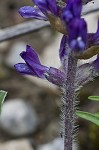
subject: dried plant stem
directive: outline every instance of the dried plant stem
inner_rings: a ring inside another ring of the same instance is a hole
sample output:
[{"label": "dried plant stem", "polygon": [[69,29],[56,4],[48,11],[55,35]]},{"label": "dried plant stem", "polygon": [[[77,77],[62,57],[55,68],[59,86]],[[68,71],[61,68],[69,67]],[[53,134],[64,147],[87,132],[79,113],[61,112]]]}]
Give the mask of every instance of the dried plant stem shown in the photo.
[{"label": "dried plant stem", "polygon": [[49,27],[51,25],[47,22],[46,22],[39,20],[34,20],[36,21],[33,20],[31,21],[29,21],[22,23],[19,24],[11,27],[9,27],[5,29],[0,30],[0,42],[1,42],[12,39],[17,37],[22,36],[26,34],[32,33],[41,29],[45,27]]},{"label": "dried plant stem", "polygon": [[[73,54],[71,54],[68,59],[68,63],[68,68],[65,70],[66,76],[65,82],[64,85],[65,91],[63,97],[63,98],[65,102],[64,105],[65,103],[64,114],[64,150],[72,150],[73,144],[73,134],[74,130],[75,118],[75,114],[74,116],[75,112],[75,82],[76,72],[77,64],[77,60],[76,58],[71,55]],[[64,65],[67,65],[67,61],[66,60],[66,64],[65,62]],[[66,67],[64,66],[64,67],[65,69]]]}]

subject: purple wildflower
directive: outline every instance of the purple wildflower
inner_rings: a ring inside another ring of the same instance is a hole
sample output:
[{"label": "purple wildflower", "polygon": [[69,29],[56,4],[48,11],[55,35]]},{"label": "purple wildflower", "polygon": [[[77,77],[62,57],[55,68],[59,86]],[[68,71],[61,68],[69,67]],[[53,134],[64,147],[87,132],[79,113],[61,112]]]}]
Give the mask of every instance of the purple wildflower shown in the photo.
[{"label": "purple wildflower", "polygon": [[19,11],[20,15],[25,18],[34,18],[42,20],[47,20],[48,14],[54,14],[56,17],[58,14],[58,8],[56,4],[56,0],[50,1],[52,0],[33,0],[33,1],[36,6],[32,7],[33,6],[25,6],[20,8]]},{"label": "purple wildflower", "polygon": [[25,6],[20,8],[19,11],[20,15],[25,18],[35,18],[41,20],[49,20],[50,23],[52,27],[56,29],[58,31],[64,34],[68,33],[67,32],[66,27],[61,19],[62,8],[58,5],[57,6],[57,1],[55,0],[33,0],[33,1],[35,5],[34,7],[30,6]]},{"label": "purple wildflower", "polygon": [[80,0],[68,0],[67,3],[67,4],[63,11],[62,17],[65,22],[68,23],[73,19],[76,18],[80,18],[81,14],[82,6],[82,1]]},{"label": "purple wildflower", "polygon": [[52,0],[34,0],[32,1],[36,4],[34,5],[37,5],[40,10],[45,14],[47,14],[50,13],[48,14],[53,13],[55,15],[57,15],[57,7],[56,0],[50,1]]},{"label": "purple wildflower", "polygon": [[30,6],[23,6],[25,7],[21,7],[19,10],[19,14],[20,13],[22,17],[27,18],[33,18],[41,20],[47,20],[47,18],[38,8]]},{"label": "purple wildflower", "polygon": [[68,28],[69,32],[69,43],[71,48],[77,52],[79,52],[79,50],[84,50],[86,46],[87,38],[87,26],[85,21],[83,20],[85,19],[80,19],[76,18],[78,19],[73,19],[69,24]]},{"label": "purple wildflower", "polygon": [[69,44],[70,48],[77,52],[79,52],[85,49],[87,40],[87,26],[85,20],[80,18],[81,16],[82,4],[81,0],[68,0],[67,3],[67,4],[63,11],[62,18],[66,24],[68,32],[69,40]]},{"label": "purple wildflower", "polygon": [[49,67],[49,68],[41,64],[37,54],[33,48],[31,46],[27,45],[26,50],[26,52],[24,51],[20,54],[23,59],[24,59],[25,63],[19,63],[15,65],[16,70],[20,73],[23,74],[35,76],[43,79],[46,79],[52,83],[56,85],[61,86],[63,82],[64,78],[64,73],[61,71],[55,68],[51,67]]},{"label": "purple wildflower", "polygon": [[44,74],[48,69],[49,68],[42,65],[41,64],[37,54],[31,46],[27,45],[26,50],[26,52],[23,52],[20,54],[23,59],[24,59],[26,63],[20,63],[15,65],[16,70],[21,73],[24,74],[28,74],[42,78],[45,78]]}]

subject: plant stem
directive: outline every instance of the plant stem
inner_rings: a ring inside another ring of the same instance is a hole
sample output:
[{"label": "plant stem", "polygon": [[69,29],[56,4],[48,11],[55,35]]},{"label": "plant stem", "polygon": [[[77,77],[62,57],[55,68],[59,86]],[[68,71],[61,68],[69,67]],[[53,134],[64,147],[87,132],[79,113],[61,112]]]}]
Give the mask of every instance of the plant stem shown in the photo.
[{"label": "plant stem", "polygon": [[24,36],[23,35],[35,32],[45,27],[49,27],[51,25],[47,22],[45,22],[38,20],[33,21],[35,20],[31,21],[29,21],[22,23],[19,24],[14,26],[8,27],[4,29],[0,30],[0,42],[1,42],[15,38],[20,36]]},{"label": "plant stem", "polygon": [[64,60],[64,69],[66,76],[64,84],[64,88],[65,88],[63,93],[64,93],[63,97],[64,101],[64,150],[72,150],[73,144],[73,135],[74,129],[75,119],[74,115],[75,117],[75,108],[74,110],[75,102],[75,84],[76,72],[77,64],[77,60],[71,53],[68,58],[68,67],[66,67],[67,65],[67,60]]}]

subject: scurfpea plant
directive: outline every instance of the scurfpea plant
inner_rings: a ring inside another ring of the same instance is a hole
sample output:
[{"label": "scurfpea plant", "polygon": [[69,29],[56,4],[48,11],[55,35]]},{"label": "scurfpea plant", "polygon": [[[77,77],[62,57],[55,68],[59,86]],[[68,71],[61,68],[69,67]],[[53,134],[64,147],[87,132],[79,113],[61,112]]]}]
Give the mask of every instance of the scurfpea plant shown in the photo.
[{"label": "scurfpea plant", "polygon": [[[81,17],[82,8],[82,1],[80,0],[60,0],[62,1],[56,0],[33,0],[33,1],[35,5],[34,7],[30,6],[25,6],[19,9],[19,13],[25,18],[35,18],[41,20],[49,21],[52,27],[56,28],[55,29],[63,34],[63,37],[60,44],[59,55],[61,63],[61,69],[58,69],[53,67],[49,67],[42,65],[39,59],[38,55],[34,49],[29,45],[26,46],[26,51],[24,51],[20,54],[23,59],[24,59],[25,63],[19,63],[15,65],[16,70],[20,73],[35,76],[40,78],[45,79],[61,88],[61,100],[62,122],[62,126],[63,131],[62,131],[64,143],[64,150],[72,150],[73,148],[73,142],[75,137],[76,131],[76,121],[77,115],[88,120],[89,116],[85,112],[77,111],[76,110],[76,106],[77,104],[76,99],[80,89],[83,85],[92,80],[96,77],[99,76],[99,22],[98,20],[98,25],[96,33],[88,33],[87,28],[87,24],[83,17]],[[78,61],[81,59],[87,59],[92,57],[97,54],[97,59],[89,63],[86,63],[80,66],[78,65]],[[92,117],[91,117],[90,121],[94,122],[96,121],[92,121]],[[87,118],[86,118],[82,116],[87,116]],[[85,4],[84,0],[83,4]]]}]

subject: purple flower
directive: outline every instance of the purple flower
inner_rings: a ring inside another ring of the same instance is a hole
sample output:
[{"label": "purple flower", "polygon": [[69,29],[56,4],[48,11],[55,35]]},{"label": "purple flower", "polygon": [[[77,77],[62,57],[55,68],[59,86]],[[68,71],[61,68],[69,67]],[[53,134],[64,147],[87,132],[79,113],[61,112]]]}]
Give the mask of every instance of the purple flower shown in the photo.
[{"label": "purple flower", "polygon": [[83,51],[84,49],[85,51],[87,40],[87,26],[85,21],[83,20],[85,19],[81,19],[75,18],[77,19],[73,19],[68,25],[68,34],[69,34],[68,36],[64,35],[61,41],[59,53],[60,59],[62,62],[63,60],[67,54],[67,57],[71,51],[72,50],[77,53],[79,53]]},{"label": "purple flower", "polygon": [[23,6],[25,7],[21,7],[19,10],[20,15],[25,18],[33,18],[41,20],[47,20],[47,18],[38,8],[30,6]]},{"label": "purple flower", "polygon": [[85,49],[87,40],[87,26],[85,21],[83,21],[85,20],[80,18],[81,16],[82,5],[82,1],[80,0],[68,0],[67,3],[67,4],[63,11],[62,18],[64,21],[67,27],[68,32],[69,44],[70,48],[77,52],[79,52]]},{"label": "purple flower", "polygon": [[34,18],[42,20],[47,20],[48,14],[54,14],[56,17],[58,14],[58,8],[56,4],[56,0],[50,1],[52,0],[33,0],[33,1],[36,6],[32,7],[33,6],[25,6],[20,8],[19,11],[20,15],[25,18]]},{"label": "purple flower", "polygon": [[85,21],[83,20],[85,19],[81,19],[75,18],[77,19],[74,19],[70,22],[68,26],[69,36],[69,44],[70,46],[74,51],[79,52],[85,49],[87,40],[87,26]]},{"label": "purple flower", "polygon": [[43,79],[46,79],[52,83],[59,86],[62,86],[64,78],[64,73],[61,71],[55,68],[51,67],[49,68],[41,64],[37,54],[33,48],[31,46],[27,45],[26,50],[27,51],[24,51],[20,54],[23,59],[24,59],[25,63],[19,63],[15,65],[15,68],[19,73],[29,75],[35,76]]},{"label": "purple flower", "polygon": [[49,20],[50,23],[52,27],[56,29],[58,31],[64,34],[68,33],[67,32],[65,24],[64,24],[62,19],[61,21],[61,18],[62,8],[58,5],[56,0],[33,0],[33,1],[35,5],[34,7],[30,6],[25,6],[20,8],[19,11],[20,15],[25,18],[35,18],[41,20]]},{"label": "purple flower", "polygon": [[55,15],[57,15],[57,7],[56,0],[34,0],[32,1],[36,4],[34,5],[37,5],[40,10],[45,14],[51,13]]},{"label": "purple flower", "polygon": [[26,50],[26,52],[24,51],[20,54],[22,58],[23,58],[26,63],[20,63],[15,65],[16,70],[21,73],[24,74],[26,74],[36,76],[41,78],[45,78],[44,74],[47,70],[48,71],[49,68],[42,65],[41,64],[37,54],[31,46],[27,45]]},{"label": "purple flower", "polygon": [[82,1],[80,0],[68,0],[67,3],[67,4],[63,11],[62,16],[63,20],[67,23],[69,23],[72,19],[76,18],[80,18],[81,14],[82,6]]}]

